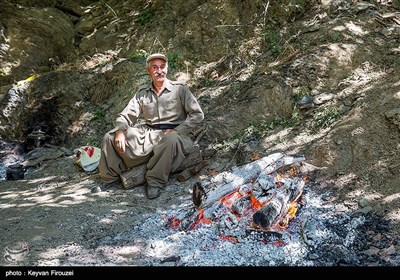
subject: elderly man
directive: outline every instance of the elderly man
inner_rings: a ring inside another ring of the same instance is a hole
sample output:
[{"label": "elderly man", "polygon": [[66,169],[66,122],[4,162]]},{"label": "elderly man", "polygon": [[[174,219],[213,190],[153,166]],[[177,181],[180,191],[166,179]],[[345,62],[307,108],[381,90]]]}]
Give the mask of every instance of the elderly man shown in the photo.
[{"label": "elderly man", "polygon": [[117,117],[115,128],[105,134],[101,147],[101,156],[99,166],[99,170],[103,185],[108,186],[120,181],[120,173],[140,164],[147,163],[145,194],[148,199],[157,198],[167,182],[170,174],[178,168],[194,144],[189,134],[204,120],[204,114],[196,98],[185,84],[167,79],[168,65],[168,59],[164,54],[156,53],[147,57],[146,64],[146,70],[152,81],[140,87],[128,104]]}]

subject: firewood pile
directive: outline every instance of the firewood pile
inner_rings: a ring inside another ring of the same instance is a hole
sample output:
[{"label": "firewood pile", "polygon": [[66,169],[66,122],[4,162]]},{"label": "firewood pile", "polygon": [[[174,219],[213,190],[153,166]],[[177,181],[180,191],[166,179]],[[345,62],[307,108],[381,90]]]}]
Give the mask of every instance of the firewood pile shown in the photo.
[{"label": "firewood pile", "polygon": [[296,214],[305,185],[306,180],[289,171],[289,176],[279,176],[279,170],[286,169],[293,169],[306,158],[302,156],[297,157],[287,156],[282,153],[276,153],[244,165],[197,182],[193,186],[192,198],[194,209],[191,214],[175,218],[173,223],[185,230],[191,230],[202,224],[217,222],[221,227],[232,228],[246,220],[247,227],[270,231],[278,231],[285,228],[290,221]]}]

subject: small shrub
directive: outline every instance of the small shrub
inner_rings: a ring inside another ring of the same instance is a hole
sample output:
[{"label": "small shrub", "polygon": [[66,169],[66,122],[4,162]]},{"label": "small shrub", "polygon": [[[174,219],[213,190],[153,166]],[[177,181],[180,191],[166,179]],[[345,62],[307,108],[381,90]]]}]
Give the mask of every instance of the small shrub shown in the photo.
[{"label": "small shrub", "polygon": [[269,31],[263,34],[263,39],[266,44],[267,48],[267,50],[270,50],[273,56],[277,57],[283,52],[284,48],[282,43],[281,42],[280,34],[276,31]]},{"label": "small shrub", "polygon": [[169,68],[173,69],[177,67],[178,65],[178,54],[175,52],[172,53],[167,55]]},{"label": "small shrub", "polygon": [[141,50],[136,50],[132,51],[131,55],[130,53],[130,58],[133,59],[139,59],[144,58],[148,56],[148,54],[145,50],[139,49]]},{"label": "small shrub", "polygon": [[109,63],[111,61],[107,59],[103,59],[99,61],[99,66],[102,67]]},{"label": "small shrub", "polygon": [[137,21],[139,24],[144,25],[150,22],[154,17],[154,11],[149,9],[148,9],[140,12],[138,16]]},{"label": "small shrub", "polygon": [[343,35],[341,33],[337,32],[334,32],[329,34],[332,42],[335,43],[342,41],[343,41]]},{"label": "small shrub", "polygon": [[314,130],[321,128],[325,128],[327,127],[336,121],[340,116],[340,114],[337,108],[333,107],[327,107],[319,110],[315,114],[311,123],[311,128]]},{"label": "small shrub", "polygon": [[102,108],[97,109],[93,114],[93,118],[92,116],[91,121],[99,121],[104,120],[106,115],[106,111]]}]

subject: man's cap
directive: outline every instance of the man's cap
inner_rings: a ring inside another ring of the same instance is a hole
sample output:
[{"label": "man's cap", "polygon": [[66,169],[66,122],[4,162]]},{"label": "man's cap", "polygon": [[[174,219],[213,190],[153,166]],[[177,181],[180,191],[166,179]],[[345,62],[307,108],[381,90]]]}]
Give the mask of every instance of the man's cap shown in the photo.
[{"label": "man's cap", "polygon": [[166,56],[164,54],[160,53],[155,53],[150,55],[149,55],[146,60],[147,63],[149,63],[149,61],[150,61],[157,58],[162,59],[167,62],[168,62],[168,60]]}]

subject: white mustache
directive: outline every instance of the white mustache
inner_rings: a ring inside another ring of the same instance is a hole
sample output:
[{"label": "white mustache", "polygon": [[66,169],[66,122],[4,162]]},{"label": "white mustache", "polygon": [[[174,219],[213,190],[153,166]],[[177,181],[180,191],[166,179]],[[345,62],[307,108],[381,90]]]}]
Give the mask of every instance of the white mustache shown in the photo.
[{"label": "white mustache", "polygon": [[165,72],[160,72],[162,73],[155,73],[155,76],[158,77],[164,77],[165,76]]}]

